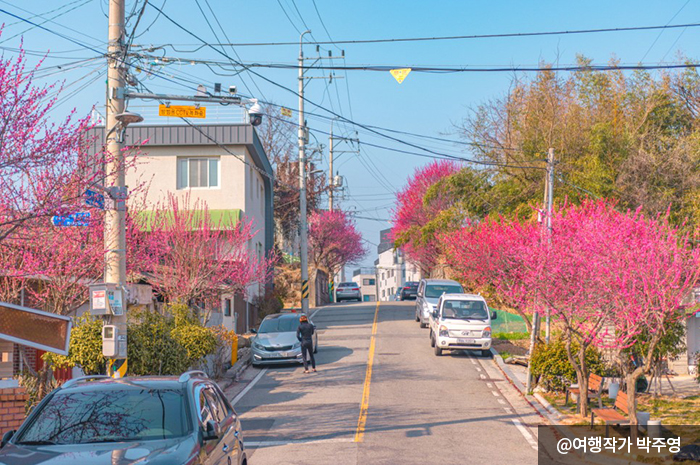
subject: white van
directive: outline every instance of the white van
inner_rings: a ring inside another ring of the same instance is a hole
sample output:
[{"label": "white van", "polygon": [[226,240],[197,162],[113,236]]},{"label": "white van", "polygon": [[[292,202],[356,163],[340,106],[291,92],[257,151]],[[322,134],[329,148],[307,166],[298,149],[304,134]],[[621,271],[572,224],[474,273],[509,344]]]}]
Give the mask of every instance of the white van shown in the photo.
[{"label": "white van", "polygon": [[461,285],[456,281],[444,279],[422,279],[419,284],[417,291],[415,314],[415,320],[420,323],[420,328],[428,327],[430,314],[436,309],[436,305],[440,296],[444,294],[448,294],[463,293],[464,291]]},{"label": "white van", "polygon": [[480,350],[483,356],[490,356],[490,351],[492,340],[491,321],[497,319],[496,312],[490,312],[486,302],[481,295],[467,294],[444,294],[439,299],[435,309],[430,315],[429,323],[431,346],[434,347],[435,355],[440,356],[443,350]]}]

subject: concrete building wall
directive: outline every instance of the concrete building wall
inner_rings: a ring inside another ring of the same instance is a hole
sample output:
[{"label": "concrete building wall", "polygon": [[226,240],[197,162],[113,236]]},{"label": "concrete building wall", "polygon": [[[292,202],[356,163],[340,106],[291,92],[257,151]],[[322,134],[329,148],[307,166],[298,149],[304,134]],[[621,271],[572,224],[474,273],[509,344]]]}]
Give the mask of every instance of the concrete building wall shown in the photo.
[{"label": "concrete building wall", "polygon": [[376,276],[372,274],[358,274],[353,276],[352,281],[356,283],[360,288],[361,293],[363,297],[363,301],[368,302],[372,302],[377,301],[377,295]]}]

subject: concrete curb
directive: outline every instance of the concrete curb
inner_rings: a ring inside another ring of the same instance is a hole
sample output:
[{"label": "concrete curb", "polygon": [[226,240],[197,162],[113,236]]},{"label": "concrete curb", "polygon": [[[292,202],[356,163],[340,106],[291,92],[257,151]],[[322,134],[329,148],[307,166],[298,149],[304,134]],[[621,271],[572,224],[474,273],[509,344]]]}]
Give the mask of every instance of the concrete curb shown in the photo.
[{"label": "concrete curb", "polygon": [[237,362],[224,374],[224,379],[229,379],[229,381],[223,390],[227,389],[237,381],[245,370],[251,365],[251,352],[250,348],[244,348],[240,350],[243,352],[241,356]]},{"label": "concrete curb", "polygon": [[[526,388],[512,372],[509,366],[505,363],[503,359],[494,348],[490,348],[493,354],[498,367],[509,380],[531,404],[542,415],[549,420],[551,424],[559,426],[560,424],[561,416],[559,413],[544,397],[537,393],[530,395],[526,393]],[[534,399],[538,402],[532,402],[531,399]]]}]

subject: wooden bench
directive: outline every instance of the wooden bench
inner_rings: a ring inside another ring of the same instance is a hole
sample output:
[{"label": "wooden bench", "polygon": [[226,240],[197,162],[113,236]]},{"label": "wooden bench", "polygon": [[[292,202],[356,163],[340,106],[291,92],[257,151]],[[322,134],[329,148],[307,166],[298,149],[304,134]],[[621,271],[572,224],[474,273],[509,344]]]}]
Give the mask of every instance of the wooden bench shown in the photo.
[{"label": "wooden bench", "polygon": [[[593,428],[595,419],[596,416],[605,422],[605,437],[608,437],[609,429],[609,425],[613,424],[614,425],[629,424],[629,418],[625,416],[625,415],[629,415],[628,406],[628,398],[627,394],[620,391],[617,395],[615,403],[613,408],[607,408],[591,409],[591,428]],[[621,414],[618,410],[625,414]]]},{"label": "wooden bench", "polygon": [[[601,396],[604,383],[604,378],[598,375],[590,374],[588,380],[588,399],[598,399],[599,408],[602,408],[602,400]],[[577,410],[580,406],[580,401],[581,397],[580,388],[574,387],[568,387],[566,391],[565,400],[565,405],[568,405],[569,395],[574,393],[577,397]]]}]

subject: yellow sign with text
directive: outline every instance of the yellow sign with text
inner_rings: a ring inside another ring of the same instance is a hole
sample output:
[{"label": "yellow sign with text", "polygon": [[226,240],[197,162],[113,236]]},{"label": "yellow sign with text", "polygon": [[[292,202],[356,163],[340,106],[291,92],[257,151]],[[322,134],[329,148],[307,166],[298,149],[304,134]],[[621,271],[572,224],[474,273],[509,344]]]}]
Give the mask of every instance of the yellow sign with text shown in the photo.
[{"label": "yellow sign with text", "polygon": [[412,68],[404,68],[402,69],[393,69],[389,71],[400,85],[410,72]]},{"label": "yellow sign with text", "polygon": [[292,116],[292,110],[288,108],[284,107],[282,107],[280,111],[283,116],[290,117]]},{"label": "yellow sign with text", "polygon": [[159,105],[159,116],[170,117],[202,118],[206,118],[206,107],[184,106],[170,105],[172,106],[163,105]]}]

